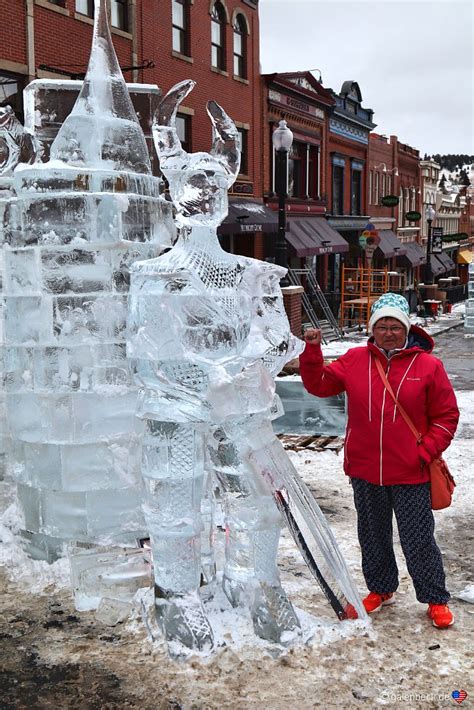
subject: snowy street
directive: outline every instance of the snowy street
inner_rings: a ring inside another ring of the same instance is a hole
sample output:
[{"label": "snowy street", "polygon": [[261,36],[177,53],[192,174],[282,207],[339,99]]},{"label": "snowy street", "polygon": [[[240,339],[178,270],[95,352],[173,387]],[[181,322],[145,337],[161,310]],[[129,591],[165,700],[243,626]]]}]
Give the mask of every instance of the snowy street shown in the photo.
[{"label": "snowy street", "polygon": [[[220,646],[214,656],[179,662],[169,659],[163,641],[150,641],[137,605],[133,619],[113,627],[102,625],[92,612],[76,613],[68,585],[68,561],[63,559],[50,566],[43,562],[32,562],[20,551],[14,533],[17,520],[11,483],[1,482],[3,515],[0,521],[0,572],[3,591],[1,606],[1,708],[129,708],[158,709],[245,708],[380,707],[440,708],[457,706],[451,692],[463,689],[469,694],[462,707],[471,707],[474,690],[470,641],[474,628],[474,580],[472,576],[472,551],[474,539],[473,500],[474,397],[470,371],[474,349],[474,338],[464,338],[461,326],[436,336],[436,332],[455,323],[455,315],[429,326],[437,344],[435,354],[443,359],[456,390],[461,416],[458,433],[446,456],[457,483],[453,507],[436,513],[437,538],[443,553],[455,624],[450,630],[435,630],[426,617],[426,606],[418,604],[397,542],[400,582],[396,604],[375,614],[370,628],[359,628],[355,622],[338,623],[286,530],[279,549],[282,581],[300,615],[303,631],[301,643],[289,649],[273,647],[256,638],[245,610],[233,611],[221,593],[208,604],[209,616]],[[361,572],[351,488],[342,470],[342,453],[301,451],[290,455],[326,515],[362,594],[365,590]],[[223,533],[218,533],[218,549],[222,549]]]}]

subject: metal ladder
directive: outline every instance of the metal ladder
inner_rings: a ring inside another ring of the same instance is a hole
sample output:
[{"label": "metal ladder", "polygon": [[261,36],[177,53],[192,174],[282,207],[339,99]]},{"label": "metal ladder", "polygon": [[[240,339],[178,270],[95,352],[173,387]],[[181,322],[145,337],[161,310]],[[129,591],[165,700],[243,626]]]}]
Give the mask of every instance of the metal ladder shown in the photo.
[{"label": "metal ladder", "polygon": [[[342,339],[343,332],[334,316],[314,274],[310,269],[305,268],[303,269],[288,269],[288,275],[291,285],[302,286],[302,281],[301,277],[305,277],[307,286],[302,296],[302,302],[304,311],[308,319],[312,326],[322,331],[322,339],[324,343],[336,340]],[[311,300],[315,298],[325,317],[324,319],[318,319]]]}]

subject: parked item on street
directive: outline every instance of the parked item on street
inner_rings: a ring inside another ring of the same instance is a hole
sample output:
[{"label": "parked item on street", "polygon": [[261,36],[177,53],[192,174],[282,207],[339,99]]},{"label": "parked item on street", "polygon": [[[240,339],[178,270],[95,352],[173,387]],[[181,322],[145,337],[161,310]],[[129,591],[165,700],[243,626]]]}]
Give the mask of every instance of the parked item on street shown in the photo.
[{"label": "parked item on street", "polygon": [[[324,365],[319,330],[310,328],[305,334],[306,348],[300,358],[300,373],[306,389],[315,396],[326,397],[346,391],[348,418],[345,442],[344,470],[351,480],[358,519],[358,533],[362,556],[362,569],[370,593],[363,603],[373,611],[381,608],[383,599],[390,599],[398,586],[398,571],[393,549],[392,519],[395,512],[402,547],[418,601],[431,605],[428,612],[436,627],[443,628],[453,622],[451,612],[436,613],[436,606],[446,609],[450,596],[446,588],[441,554],[434,537],[434,519],[431,506],[440,504],[431,500],[430,469],[450,443],[455,433],[459,415],[454,391],[440,360],[432,355],[434,341],[423,329],[410,323],[407,300],[401,295],[386,293],[373,304],[369,324],[370,338],[365,346],[352,348],[330,365]],[[401,412],[406,411],[418,434],[416,439]],[[379,365],[393,392],[393,398],[389,396],[384,382],[378,371]]]}]

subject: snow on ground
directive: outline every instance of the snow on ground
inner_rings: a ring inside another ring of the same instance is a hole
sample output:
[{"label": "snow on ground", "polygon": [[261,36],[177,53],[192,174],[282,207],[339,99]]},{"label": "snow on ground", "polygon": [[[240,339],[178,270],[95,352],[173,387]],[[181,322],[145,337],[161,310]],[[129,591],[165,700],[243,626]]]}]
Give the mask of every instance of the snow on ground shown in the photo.
[{"label": "snow on ground", "polygon": [[[473,392],[457,393],[462,415],[458,435],[445,455],[458,483],[452,508],[436,513],[437,538],[443,553],[456,624],[444,632],[433,628],[426,617],[426,606],[417,603],[395,532],[400,577],[397,604],[376,614],[370,629],[358,628],[355,622],[338,623],[286,530],[282,534],[279,556],[282,581],[298,611],[304,631],[299,641],[286,649],[269,645],[255,637],[246,609],[232,610],[220,590],[207,606],[219,646],[215,654],[203,658],[193,654],[185,663],[169,659],[162,639],[151,640],[140,610],[151,603],[150,592],[142,592],[132,619],[112,629],[96,620],[93,612],[75,614],[67,584],[67,561],[61,560],[54,565],[28,560],[19,548],[14,532],[19,520],[11,503],[1,518],[1,563],[6,589],[1,601],[9,652],[5,657],[6,678],[14,677],[14,697],[29,697],[38,691],[44,702],[37,707],[181,708],[187,710],[206,708],[286,708],[290,705],[297,710],[315,707],[376,707],[388,705],[415,708],[443,708],[453,704],[451,693],[458,689],[472,692],[472,661],[468,638],[474,629],[473,580],[468,555],[474,539],[472,515],[474,473],[472,451],[474,408]],[[289,453],[328,519],[359,589],[364,592],[351,488],[342,470],[342,453],[301,451]],[[58,678],[69,678],[73,668],[78,670],[72,681],[62,683]],[[11,484],[3,483],[4,494],[10,499]],[[33,665],[35,689],[30,685]],[[71,683],[76,699],[70,702]],[[5,707],[24,707],[21,703]]]},{"label": "snow on ground", "polygon": [[[6,510],[0,518],[0,577],[5,581],[0,606],[0,635],[7,650],[2,661],[2,700],[6,708],[26,707],[34,696],[42,708],[90,707],[200,710],[206,708],[285,708],[397,706],[415,708],[439,708],[455,705],[451,692],[462,689],[474,695],[470,639],[474,628],[474,582],[470,556],[474,541],[473,499],[474,495],[474,392],[460,390],[457,394],[461,417],[457,435],[445,456],[457,482],[452,508],[435,513],[437,539],[442,551],[456,622],[449,630],[435,630],[426,618],[426,607],[417,602],[395,531],[395,548],[401,576],[396,604],[374,615],[368,628],[353,622],[338,623],[287,531],[283,530],[279,553],[282,582],[297,610],[303,627],[300,639],[288,648],[274,647],[256,638],[246,609],[232,610],[220,589],[207,606],[218,644],[215,655],[203,657],[194,654],[185,661],[172,661],[149,613],[151,592],[140,592],[132,619],[111,629],[96,619],[93,612],[75,613],[69,586],[68,563],[65,558],[52,565],[31,560],[21,551],[15,533],[20,525],[10,482],[0,483]],[[365,592],[351,488],[342,468],[343,453],[303,451],[288,454],[325,513],[361,593]],[[336,355],[366,340],[352,337],[340,343],[322,348]],[[453,315],[429,325],[435,332],[454,323]],[[217,556],[222,560],[223,536],[218,534]]]}]

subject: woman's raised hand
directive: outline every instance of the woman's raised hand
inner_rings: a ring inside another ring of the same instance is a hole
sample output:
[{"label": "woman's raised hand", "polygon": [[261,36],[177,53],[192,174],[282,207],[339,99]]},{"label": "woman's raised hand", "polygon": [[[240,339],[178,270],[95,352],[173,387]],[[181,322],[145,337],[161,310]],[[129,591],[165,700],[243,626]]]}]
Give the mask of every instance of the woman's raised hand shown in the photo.
[{"label": "woman's raised hand", "polygon": [[304,333],[304,338],[305,342],[312,344],[319,345],[321,344],[322,338],[321,330],[314,328],[307,328]]}]

